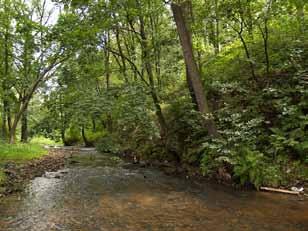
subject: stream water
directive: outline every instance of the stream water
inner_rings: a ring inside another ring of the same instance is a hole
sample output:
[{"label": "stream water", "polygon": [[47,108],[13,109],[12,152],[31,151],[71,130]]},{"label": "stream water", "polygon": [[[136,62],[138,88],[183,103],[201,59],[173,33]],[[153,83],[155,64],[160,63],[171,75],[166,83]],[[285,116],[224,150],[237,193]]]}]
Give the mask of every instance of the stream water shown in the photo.
[{"label": "stream water", "polygon": [[256,231],[262,230],[281,231],[308,230],[308,200],[301,201],[299,197],[270,193],[237,191],[217,185],[194,182],[190,180],[166,175],[158,170],[138,167],[123,162],[116,157],[105,154],[96,154],[91,151],[85,151],[73,157],[74,161],[67,168],[56,173],[48,173],[42,177],[38,177],[27,184],[25,192],[8,197],[0,203],[0,231],[51,231],[55,230],[76,231],[97,231],[101,230],[112,231],[149,231],[153,230],[166,231],[188,231],[192,230],[201,231],[249,230]]}]

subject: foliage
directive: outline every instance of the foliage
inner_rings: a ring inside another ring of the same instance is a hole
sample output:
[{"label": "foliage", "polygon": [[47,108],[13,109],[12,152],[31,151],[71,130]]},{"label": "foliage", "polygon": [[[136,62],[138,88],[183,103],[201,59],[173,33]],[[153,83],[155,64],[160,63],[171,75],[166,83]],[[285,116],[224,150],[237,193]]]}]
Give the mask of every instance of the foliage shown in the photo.
[{"label": "foliage", "polygon": [[45,145],[62,145],[62,143],[60,142],[56,142],[55,140],[49,139],[45,137],[41,136],[36,136],[32,138],[31,137],[30,144]]},{"label": "foliage", "polygon": [[[257,188],[261,185],[271,185],[276,186],[280,184],[286,184],[286,182],[295,181],[294,176],[304,179],[305,160],[307,156],[306,141],[308,137],[306,128],[307,122],[307,118],[305,115],[307,109],[306,100],[307,94],[305,88],[301,85],[302,74],[299,73],[281,82],[277,77],[273,79],[270,87],[254,93],[249,89],[249,85],[245,85],[239,86],[237,82],[233,83],[223,84],[220,82],[214,82],[215,89],[217,89],[217,83],[221,92],[217,93],[223,98],[224,104],[216,113],[219,119],[218,123],[220,127],[221,136],[219,140],[208,141],[203,144],[204,150],[204,156],[202,160],[202,167],[204,174],[212,175],[216,174],[217,169],[226,165],[231,166],[230,172],[235,180],[238,178],[240,183],[245,184],[249,182],[253,183]],[[231,94],[244,94],[249,92],[249,95],[245,99],[240,97],[238,99],[230,98]],[[294,159],[301,160],[294,166]],[[214,92],[210,94],[218,94]]]},{"label": "foliage", "polygon": [[96,148],[99,152],[104,153],[118,153],[119,149],[118,144],[117,144],[115,139],[110,136],[106,136],[102,138],[97,142]]}]

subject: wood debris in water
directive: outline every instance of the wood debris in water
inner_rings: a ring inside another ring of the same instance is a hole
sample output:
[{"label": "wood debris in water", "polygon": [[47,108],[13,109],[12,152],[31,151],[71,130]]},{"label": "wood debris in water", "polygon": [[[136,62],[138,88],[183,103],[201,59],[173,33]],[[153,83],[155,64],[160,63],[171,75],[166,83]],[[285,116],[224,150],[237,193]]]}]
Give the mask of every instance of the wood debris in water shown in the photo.
[{"label": "wood debris in water", "polygon": [[260,187],[260,190],[274,192],[289,194],[298,195],[301,193],[298,191],[293,191],[289,190],[281,189],[266,187]]}]

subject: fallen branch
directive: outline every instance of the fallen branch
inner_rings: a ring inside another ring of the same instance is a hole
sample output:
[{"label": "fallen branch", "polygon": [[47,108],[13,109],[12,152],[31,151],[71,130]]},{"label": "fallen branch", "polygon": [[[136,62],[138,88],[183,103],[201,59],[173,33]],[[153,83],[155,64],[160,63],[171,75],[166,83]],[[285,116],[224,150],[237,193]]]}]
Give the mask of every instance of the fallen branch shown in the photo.
[{"label": "fallen branch", "polygon": [[279,189],[267,187],[260,187],[260,189],[265,191],[276,192],[289,194],[298,195],[301,193],[297,191],[283,190],[285,189]]}]

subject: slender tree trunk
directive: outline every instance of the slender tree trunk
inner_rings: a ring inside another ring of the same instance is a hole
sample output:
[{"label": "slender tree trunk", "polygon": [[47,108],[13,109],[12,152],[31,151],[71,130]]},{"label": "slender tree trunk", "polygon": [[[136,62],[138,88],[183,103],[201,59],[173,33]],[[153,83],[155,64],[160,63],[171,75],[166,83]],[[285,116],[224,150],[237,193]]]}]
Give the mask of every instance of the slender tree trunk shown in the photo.
[{"label": "slender tree trunk", "polygon": [[[123,36],[123,40],[125,49],[127,53],[129,59],[131,60],[135,60],[136,58],[136,51],[135,42],[132,36],[132,39],[131,36]],[[135,68],[132,69],[133,73],[133,77],[134,81],[137,81],[137,78],[138,74]],[[124,52],[123,53],[124,55]]]},{"label": "slender tree trunk", "polygon": [[[109,48],[110,38],[110,34],[108,30],[106,37],[105,42],[106,49],[105,47],[105,67],[106,85],[106,91],[109,91],[110,87],[110,55]],[[113,122],[111,114],[108,111],[107,113],[107,122],[106,120],[107,128],[108,132],[111,133],[113,132]]]},{"label": "slender tree trunk", "polygon": [[96,124],[95,117],[93,117],[92,120],[92,131],[95,132],[96,132],[97,128],[96,130]]},{"label": "slender tree trunk", "polygon": [[155,108],[155,113],[158,119],[158,120],[160,127],[160,135],[163,140],[166,136],[168,131],[167,126],[167,124],[164,115],[163,115],[159,100],[157,95],[154,89],[151,89],[151,94]]},{"label": "slender tree trunk", "polygon": [[[305,18],[305,3],[300,3],[299,2],[296,6],[297,19],[299,24],[300,29],[299,27],[301,33],[304,33],[306,28],[304,27],[306,27]],[[302,1],[304,2],[304,0]]]},{"label": "slender tree trunk", "polygon": [[264,48],[264,52],[266,67],[266,73],[267,77],[269,77],[270,71],[270,65],[269,48],[268,50],[269,44],[269,29],[268,25],[269,23],[271,10],[272,4],[272,0],[268,0],[266,4],[266,10],[264,18],[264,30],[260,24],[259,27],[263,40]]},{"label": "slender tree trunk", "polygon": [[176,22],[177,30],[179,35],[184,57],[185,62],[189,75],[190,81],[196,97],[197,104],[199,111],[203,114],[204,118],[205,125],[207,128],[209,136],[217,136],[218,134],[214,121],[211,117],[211,112],[209,108],[205,92],[203,87],[199,70],[198,70],[196,62],[193,54],[193,50],[192,46],[191,37],[187,28],[185,22],[182,9],[180,4],[171,3],[171,6],[175,22]]},{"label": "slender tree trunk", "polygon": [[247,0],[247,12],[248,22],[247,20],[248,32],[250,37],[252,41],[254,40],[253,31],[253,19],[251,5],[251,0]]},{"label": "slender tree trunk", "polygon": [[26,143],[28,142],[28,113],[26,109],[22,116],[21,121],[21,142]]},{"label": "slender tree trunk", "polygon": [[110,60],[110,55],[108,51],[109,50],[106,50],[105,55],[106,55],[105,60],[106,58],[105,63],[105,67],[106,71],[105,69],[106,83],[106,89],[109,90],[110,86],[110,69],[109,67],[110,63],[109,58]]},{"label": "slender tree trunk", "polygon": [[220,24],[218,8],[218,0],[215,0],[215,53],[216,55],[219,54],[220,50],[220,38],[219,40],[220,34]]},{"label": "slender tree trunk", "polygon": [[246,42],[242,34],[243,33],[238,32],[238,34],[244,49],[246,57],[248,60],[249,65],[252,78],[257,82],[255,83],[259,83],[259,82],[256,76],[255,71],[255,66],[251,59],[251,56]]},{"label": "slender tree trunk", "polygon": [[83,140],[86,147],[88,147],[92,146],[88,140],[86,136],[85,129],[85,128],[83,125],[81,131]]},{"label": "slender tree trunk", "polygon": [[155,112],[160,126],[160,135],[163,140],[166,137],[168,130],[166,121],[161,108],[158,96],[156,92],[155,87],[153,72],[149,54],[148,51],[148,44],[147,37],[145,32],[144,23],[142,16],[139,17],[140,25],[141,45],[142,53],[142,57],[147,75],[148,76],[151,94],[155,108]]},{"label": "slender tree trunk", "polygon": [[120,39],[120,33],[117,25],[116,32],[116,41],[117,45],[121,60],[122,65],[120,67],[122,73],[126,82],[127,84],[128,82],[127,71],[125,59],[123,57],[123,52]]},{"label": "slender tree trunk", "polygon": [[264,41],[264,51],[266,63],[266,71],[267,77],[269,76],[270,72],[270,63],[268,47],[269,36],[268,25],[268,20],[265,21],[265,22]]},{"label": "slender tree trunk", "polygon": [[10,131],[12,127],[12,123],[11,114],[10,105],[8,104],[7,110],[6,114],[7,112],[7,125],[8,131]]},{"label": "slender tree trunk", "polygon": [[8,103],[6,99],[5,101],[5,96],[3,96],[3,102],[2,100],[3,105],[2,116],[2,124],[1,131],[2,139],[5,141],[7,141],[8,132],[7,127],[7,111]]},{"label": "slender tree trunk", "polygon": [[67,141],[66,143],[65,130],[63,127],[61,130],[61,136],[62,144],[63,142],[64,146],[68,146]]}]

